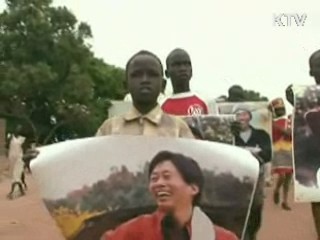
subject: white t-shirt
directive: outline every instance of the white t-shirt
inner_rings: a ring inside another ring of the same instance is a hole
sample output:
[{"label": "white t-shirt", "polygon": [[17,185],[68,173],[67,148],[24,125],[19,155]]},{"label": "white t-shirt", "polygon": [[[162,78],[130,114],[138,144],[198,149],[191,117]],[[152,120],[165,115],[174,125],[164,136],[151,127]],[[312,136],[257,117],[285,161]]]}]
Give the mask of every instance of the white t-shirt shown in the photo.
[{"label": "white t-shirt", "polygon": [[240,132],[240,136],[242,140],[246,143],[247,143],[251,136],[252,132],[251,128],[250,130],[249,128],[248,130]]}]

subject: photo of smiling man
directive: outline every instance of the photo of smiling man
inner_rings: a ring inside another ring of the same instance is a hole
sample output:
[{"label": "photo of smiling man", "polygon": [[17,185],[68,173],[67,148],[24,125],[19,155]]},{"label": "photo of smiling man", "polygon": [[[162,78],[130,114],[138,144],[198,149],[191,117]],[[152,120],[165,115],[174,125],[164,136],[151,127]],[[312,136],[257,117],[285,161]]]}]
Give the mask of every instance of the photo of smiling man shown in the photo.
[{"label": "photo of smiling man", "polygon": [[200,168],[196,161],[184,155],[167,151],[161,151],[151,161],[148,174],[149,178],[149,189],[157,204],[157,210],[153,213],[140,216],[121,225],[116,230],[107,232],[102,239],[109,240],[116,240],[134,239],[145,240],[150,239],[159,240],[163,239],[168,240],[200,239],[205,240],[237,240],[238,238],[234,233],[213,224],[208,216],[198,207],[204,184],[204,177]]}]

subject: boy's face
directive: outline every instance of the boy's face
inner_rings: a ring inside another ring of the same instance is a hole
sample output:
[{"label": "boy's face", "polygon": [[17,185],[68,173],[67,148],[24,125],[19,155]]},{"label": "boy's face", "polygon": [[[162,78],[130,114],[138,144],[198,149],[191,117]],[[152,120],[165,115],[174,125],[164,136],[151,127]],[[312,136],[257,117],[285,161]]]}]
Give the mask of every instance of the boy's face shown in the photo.
[{"label": "boy's face", "polygon": [[156,103],[162,88],[163,76],[160,63],[152,56],[148,55],[138,55],[133,59],[129,65],[128,70],[127,78],[128,84],[128,89],[132,97],[133,102],[140,103]]},{"label": "boy's face", "polygon": [[192,69],[191,60],[189,56],[186,52],[181,50],[182,51],[177,51],[172,54],[169,59],[167,68],[166,73],[167,77],[170,78],[173,83],[173,85],[182,85],[190,80],[192,76]]}]

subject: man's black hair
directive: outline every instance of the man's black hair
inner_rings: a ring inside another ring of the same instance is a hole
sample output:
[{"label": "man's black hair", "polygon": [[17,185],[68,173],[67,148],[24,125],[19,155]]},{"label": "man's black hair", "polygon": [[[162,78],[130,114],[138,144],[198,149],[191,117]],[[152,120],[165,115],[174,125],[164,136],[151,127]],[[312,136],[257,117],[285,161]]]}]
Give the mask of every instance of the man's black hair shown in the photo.
[{"label": "man's black hair", "polygon": [[240,107],[233,111],[233,114],[236,114],[240,112],[246,112],[249,116],[250,120],[252,120],[253,116],[252,117],[252,112],[249,110],[243,107]]},{"label": "man's black hair", "polygon": [[170,161],[175,167],[182,177],[182,178],[188,185],[195,184],[199,189],[199,193],[194,197],[193,201],[193,205],[199,204],[200,199],[204,184],[204,177],[202,171],[197,162],[193,159],[184,155],[179,153],[175,153],[168,151],[160,151],[151,161],[149,168],[148,176],[150,177],[155,167],[161,163],[166,161]]},{"label": "man's black hair", "polygon": [[150,56],[154,58],[159,62],[161,69],[161,73],[162,77],[164,75],[163,72],[164,72],[162,63],[159,57],[153,53],[149,51],[145,50],[140,50],[140,51],[134,54],[127,62],[125,72],[126,70],[126,77],[128,77],[128,74],[129,66],[131,63],[137,56],[142,55],[146,55]]}]

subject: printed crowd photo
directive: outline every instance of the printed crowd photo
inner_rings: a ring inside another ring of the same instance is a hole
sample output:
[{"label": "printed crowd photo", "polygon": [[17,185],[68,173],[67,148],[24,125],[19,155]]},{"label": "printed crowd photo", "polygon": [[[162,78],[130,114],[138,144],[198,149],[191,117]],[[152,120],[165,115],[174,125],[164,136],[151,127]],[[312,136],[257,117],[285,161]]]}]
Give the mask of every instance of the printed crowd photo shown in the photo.
[{"label": "printed crowd photo", "polygon": [[234,115],[229,115],[208,115],[192,116],[188,116],[183,118],[186,122],[197,138],[204,140],[234,145],[234,136],[231,130],[232,124],[236,119]]}]

